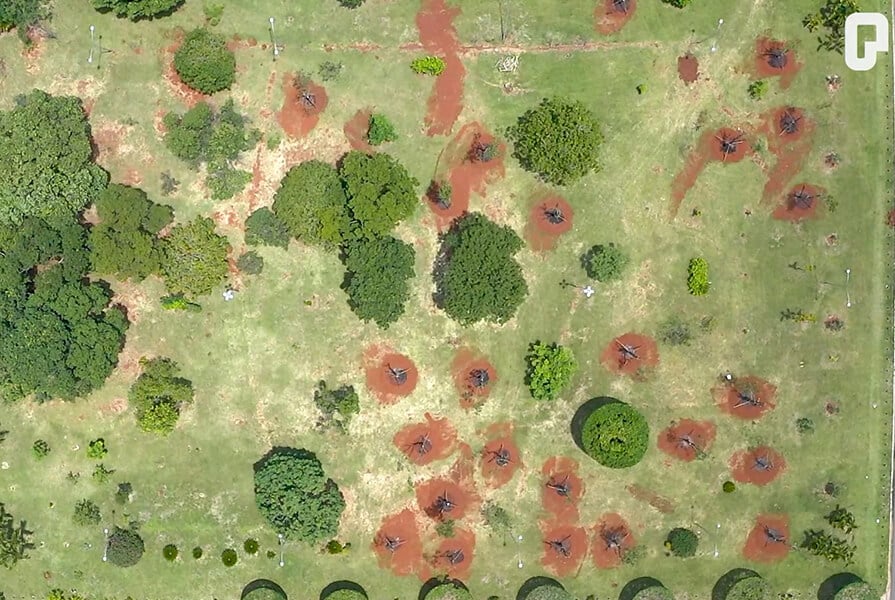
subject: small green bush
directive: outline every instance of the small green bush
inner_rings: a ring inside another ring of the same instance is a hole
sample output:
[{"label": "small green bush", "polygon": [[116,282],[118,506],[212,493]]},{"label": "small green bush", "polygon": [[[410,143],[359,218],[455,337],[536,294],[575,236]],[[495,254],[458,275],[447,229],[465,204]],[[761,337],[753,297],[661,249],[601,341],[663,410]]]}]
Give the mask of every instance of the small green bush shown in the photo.
[{"label": "small green bush", "polygon": [[235,565],[238,560],[238,556],[235,550],[228,548],[222,552],[221,557],[222,563],[227,567],[231,567]]},{"label": "small green bush", "polygon": [[418,58],[413,60],[411,64],[411,69],[416,73],[437,76],[443,73],[446,67],[444,60],[438,57],[432,56]]},{"label": "small green bush", "polygon": [[338,79],[343,68],[343,64],[339,62],[325,61],[318,66],[318,73],[322,81],[326,82]]},{"label": "small green bush", "polygon": [[274,550],[268,550],[266,553],[266,557],[269,559],[273,559],[276,558],[277,554]]},{"label": "small green bush", "polygon": [[435,530],[438,535],[445,538],[450,538],[454,537],[455,532],[454,527],[454,521],[450,519],[446,519],[448,520],[441,521],[435,526]]},{"label": "small green bush", "polygon": [[635,465],[643,458],[648,446],[649,428],[645,418],[635,409],[629,405],[621,402],[610,402],[594,410],[586,419],[582,427],[581,440],[584,452],[602,465],[611,468],[626,468]]},{"label": "small green bush", "polygon": [[245,240],[248,245],[255,246],[271,246],[287,249],[290,239],[290,234],[285,224],[269,207],[262,207],[253,212],[245,221]]},{"label": "small green bush", "polygon": [[99,438],[88,443],[87,454],[88,458],[98,460],[102,459],[107,455],[108,451],[102,438]]},{"label": "small green bush", "polygon": [[727,493],[731,493],[735,491],[736,487],[735,483],[731,481],[726,481],[722,484],[722,488],[723,492]]},{"label": "small green bush", "polygon": [[224,4],[206,3],[203,6],[203,13],[207,23],[211,26],[215,26],[219,25],[224,11]]},{"label": "small green bush", "polygon": [[682,8],[686,7],[690,4],[692,0],[663,0],[661,1],[677,8]]},{"label": "small green bush", "polygon": [[203,555],[203,550],[202,548],[197,546],[192,549],[192,554],[193,558],[197,560],[201,558]]},{"label": "small green bush", "polygon": [[472,600],[472,596],[469,591],[450,582],[446,582],[435,586],[425,595],[424,600]]},{"label": "small green bush", "polygon": [[881,594],[874,589],[871,585],[863,581],[857,581],[843,587],[834,595],[833,600],[879,600]]},{"label": "small green bush", "polygon": [[671,346],[685,346],[691,343],[693,336],[691,331],[690,324],[678,316],[671,316],[659,325],[658,336],[660,341]]},{"label": "small green bush", "polygon": [[39,439],[33,443],[32,448],[32,453],[35,458],[39,460],[44,458],[50,453],[51,449],[48,443],[45,440]]},{"label": "small green bush", "polygon": [[562,587],[560,586],[548,583],[532,590],[525,596],[525,600],[574,600],[574,597]]},{"label": "small green bush", "polygon": [[98,505],[90,500],[84,499],[76,503],[72,521],[79,526],[89,526],[97,524],[101,521],[101,513]]},{"label": "small green bush", "polygon": [[621,278],[622,273],[630,261],[629,256],[613,243],[593,245],[581,258],[581,264],[588,276],[604,283]]},{"label": "small green bush", "polygon": [[236,267],[242,272],[248,275],[257,275],[263,272],[264,258],[254,251],[249,251],[242,254],[237,260]]},{"label": "small green bush", "polygon": [[765,96],[769,88],[767,80],[757,80],[749,83],[747,90],[749,97],[755,100],[760,100]]},{"label": "small green bush", "polygon": [[172,562],[177,559],[178,554],[178,550],[175,544],[168,544],[164,546],[162,553],[164,558],[168,561]]},{"label": "small green bush", "polygon": [[398,139],[397,133],[393,125],[385,115],[375,113],[370,115],[367,136],[368,141],[372,146],[377,146],[387,142],[391,142]]},{"label": "small green bush", "polygon": [[525,383],[529,388],[531,396],[537,400],[554,400],[569,384],[578,367],[577,362],[571,350],[555,343],[547,344],[537,341],[530,344],[525,360],[527,365],[525,377]]},{"label": "small green bush", "polygon": [[341,554],[347,547],[337,540],[331,540],[325,545],[325,549],[327,553],[332,555]]},{"label": "small green bush", "polygon": [[759,576],[752,576],[739,580],[730,587],[725,600],[771,600],[777,597],[772,591],[768,582]]},{"label": "small green bush", "polygon": [[438,205],[445,209],[451,208],[452,200],[452,186],[449,181],[445,180],[432,183],[433,199]]},{"label": "small green bush", "polygon": [[198,28],[187,34],[183,43],[174,56],[174,67],[181,80],[188,86],[204,94],[211,94],[230,88],[235,80],[236,63],[234,53],[227,48],[225,38],[204,28]]},{"label": "small green bush", "polygon": [[682,557],[690,557],[694,556],[698,547],[699,540],[697,535],[691,530],[684,528],[674,528],[669,533],[666,540],[666,546],[675,556]]},{"label": "small green bush", "polygon": [[129,567],[138,563],[144,552],[144,542],[137,532],[131,529],[123,529],[116,526],[114,530],[110,535],[107,541],[107,560],[111,563],[121,567]]},{"label": "small green bush", "polygon": [[498,532],[510,531],[511,523],[510,514],[502,507],[492,502],[487,502],[481,509],[482,516],[486,525]]},{"label": "small green bush", "polygon": [[115,499],[118,504],[125,504],[129,501],[132,491],[132,485],[128,482],[123,482],[118,484],[117,489],[115,496]]},{"label": "small green bush", "polygon": [[243,545],[244,549],[247,554],[252,555],[256,554],[259,550],[259,542],[256,540],[251,538],[244,541]]},{"label": "small green bush", "polygon": [[357,8],[363,5],[366,0],[338,0],[340,5],[346,8],[352,9]]},{"label": "small green bush", "polygon": [[209,172],[206,182],[206,184],[211,193],[212,200],[224,200],[229,199],[241,192],[251,180],[253,176],[249,172],[233,168],[228,165],[222,165]]},{"label": "small green bush", "polygon": [[814,432],[815,426],[813,422],[810,418],[805,417],[801,417],[796,420],[796,424],[797,430],[800,434],[809,434]]},{"label": "small green bush", "polygon": [[201,312],[202,308],[200,304],[186,300],[184,296],[180,294],[172,295],[163,296],[160,300],[162,308],[166,310],[183,310],[191,312]]},{"label": "small green bush", "polygon": [[708,272],[708,263],[704,258],[693,258],[689,261],[688,270],[687,286],[690,293],[695,296],[699,296],[707,294],[709,290],[710,284]]},{"label": "small green bush", "polygon": [[103,463],[96,464],[92,473],[92,477],[96,482],[101,484],[106,483],[115,470],[106,468]]}]

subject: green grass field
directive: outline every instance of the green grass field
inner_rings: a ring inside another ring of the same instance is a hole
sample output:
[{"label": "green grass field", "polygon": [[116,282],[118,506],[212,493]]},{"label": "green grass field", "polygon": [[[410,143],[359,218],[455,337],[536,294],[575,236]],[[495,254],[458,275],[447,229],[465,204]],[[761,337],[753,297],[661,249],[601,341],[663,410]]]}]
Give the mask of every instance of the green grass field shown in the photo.
[{"label": "green grass field", "polygon": [[[602,170],[561,191],[575,209],[575,225],[551,253],[519,252],[530,291],[514,320],[504,326],[459,327],[432,305],[430,272],[438,241],[426,206],[397,230],[417,250],[416,277],[404,318],[385,332],[356,320],[339,288],[343,270],[336,256],[293,242],[288,251],[264,247],[265,273],[248,279],[232,303],[210,295],[199,314],[166,312],[158,304],[164,285],[154,277],[140,285],[113,283],[134,320],[118,368],[102,390],[76,402],[0,406],[0,425],[11,433],[0,447],[0,501],[33,529],[37,549],[0,580],[8,599],[42,598],[50,588],[73,588],[97,598],[172,599],[237,598],[244,584],[261,576],[278,582],[294,600],[310,599],[334,579],[356,580],[373,599],[416,598],[421,581],[380,570],[370,544],[383,516],[415,503],[411,483],[448,470],[451,460],[415,468],[391,445],[394,432],[429,412],[448,417],[475,452],[485,443],[481,432],[491,423],[513,420],[524,466],[506,487],[480,493],[509,510],[521,542],[491,533],[476,515],[465,525],[477,534],[477,549],[468,585],[477,598],[512,598],[525,578],[546,573],[540,564],[541,464],[552,455],[578,459],[588,489],[580,507],[581,523],[588,528],[606,511],[627,517],[646,555],[636,564],[598,572],[588,556],[577,577],[562,581],[578,597],[614,598],[633,577],[655,576],[680,598],[707,598],[717,578],[733,567],[753,567],[781,591],[812,599],[821,580],[847,569],[883,590],[887,571],[891,408],[891,230],[884,221],[891,204],[892,82],[891,54],[869,73],[850,73],[840,55],[815,51],[815,37],[799,24],[818,0],[703,1],[681,12],[652,0],[642,0],[634,18],[603,47],[525,52],[524,46],[594,42],[593,1],[507,0],[509,45],[522,46],[517,73],[505,76],[494,69],[500,48],[467,52],[464,110],[454,130],[474,120],[499,133],[544,96],[562,95],[583,101],[604,123]],[[331,0],[227,2],[218,32],[267,41],[267,15],[276,15],[283,53],[276,63],[261,46],[237,50],[238,76],[231,94],[263,132],[276,135],[283,75],[333,60],[345,65],[340,79],[327,85],[329,105],[311,136],[245,154],[245,169],[259,161],[259,202],[268,205],[285,170],[306,159],[334,160],[349,148],[341,127],[360,107],[376,107],[395,121],[401,139],[386,148],[427,184],[446,138],[425,136],[423,121],[432,80],[413,75],[407,63],[418,54],[400,47],[417,40],[415,0],[372,0],[353,12]],[[0,109],[34,87],[92,101],[91,125],[118,144],[100,152],[100,162],[117,182],[136,175],[152,199],[174,205],[178,221],[212,212],[235,248],[244,247],[241,230],[225,222],[248,215],[248,194],[217,204],[207,198],[201,177],[171,155],[153,127],[157,113],[184,109],[162,76],[164,52],[178,29],[202,24],[202,2],[190,0],[172,17],[134,24],[92,11],[87,0],[56,0],[51,28],[57,35],[26,58],[15,35],[0,36]],[[764,177],[755,161],[708,165],[673,221],[668,216],[671,184],[702,129],[757,121],[758,115],[781,104],[801,106],[817,124],[812,153],[797,178],[824,186],[837,201],[836,211],[797,225],[772,219],[760,200]],[[307,545],[287,544],[283,569],[264,555],[278,540],[255,507],[251,465],[275,444],[316,451],[348,501],[338,538],[353,545],[349,553],[330,557]],[[607,394],[637,406],[651,423],[651,445],[644,460],[633,468],[612,472],[583,455],[569,436],[569,421],[582,401]],[[805,529],[819,528],[837,501],[858,518],[856,561],[847,567],[793,550],[784,561],[769,565],[749,563],[740,552],[758,513],[787,513],[794,543]],[[166,439],[140,432],[125,400],[141,356],[171,356],[197,388],[196,401]],[[659,324],[672,315],[714,318],[714,328],[687,347],[660,346],[661,363],[643,383],[612,375],[598,361],[610,339],[629,330],[655,336]],[[570,345],[581,366],[571,388],[556,402],[537,404],[522,383],[525,347],[536,338]],[[413,396],[383,408],[363,385],[362,350],[385,343],[414,359],[421,379]],[[70,522],[74,504],[83,497],[97,501],[108,524],[139,520],[147,551],[140,564],[127,570],[102,563],[103,527],[80,528]],[[778,386],[777,408],[754,424],[720,412],[709,391],[727,370],[763,377]],[[764,100],[748,99],[749,64],[759,34],[789,40],[805,65],[787,91],[774,80]],[[470,206],[522,233],[538,183],[507,156],[505,176]],[[501,378],[481,411],[462,411],[449,372],[456,344],[476,346],[494,362]],[[319,380],[354,384],[361,392],[361,411],[347,436],[314,432],[313,385]],[[585,299],[559,282],[586,282],[577,259],[591,244],[619,242],[633,257],[625,278]],[[787,471],[766,488],[740,484],[733,495],[720,492],[733,451],[767,443],[787,457]],[[675,418],[709,419],[717,425],[717,439],[704,461],[674,462],[656,448],[655,435]],[[462,44],[500,44],[496,2],[461,0],[455,24]],[[698,557],[683,561],[665,556],[662,542],[677,525],[702,530]],[[694,255],[708,259],[713,284],[709,296],[691,297],[685,285],[687,262]],[[94,484],[85,445],[100,436],[112,450],[102,462],[116,470],[108,484]],[[702,80],[688,88],[677,78],[676,58],[689,50],[700,59]],[[663,515],[624,490],[631,483],[647,488],[672,501],[675,512]],[[96,66],[86,64],[91,23],[107,49]],[[787,307],[817,314],[814,325],[780,321]],[[134,501],[122,507],[112,498],[118,481],[133,483]],[[164,198],[158,177],[166,170],[182,182],[178,193]],[[51,443],[51,455],[38,462],[29,450],[38,437]],[[840,333],[825,331],[822,320],[835,313],[847,323]],[[227,569],[219,559],[225,547],[239,550],[239,563]],[[836,171],[825,170],[822,157],[833,150],[844,159]],[[838,499],[825,499],[819,490],[829,480],[841,485]],[[260,540],[261,553],[247,557],[241,543],[250,536]],[[161,555],[164,544],[176,543],[182,556],[170,564]],[[823,76],[836,73],[843,79],[840,91],[828,93]],[[797,434],[795,420],[812,418],[814,434]],[[724,18],[715,54],[709,52],[718,18]],[[813,273],[790,269],[792,262],[816,265]],[[881,0],[864,0],[865,9],[887,10]],[[360,42],[378,46],[366,53],[345,46]],[[839,403],[838,416],[824,414],[826,402]],[[844,269],[852,268],[847,309]],[[188,555],[195,545],[206,551],[201,561]]]}]

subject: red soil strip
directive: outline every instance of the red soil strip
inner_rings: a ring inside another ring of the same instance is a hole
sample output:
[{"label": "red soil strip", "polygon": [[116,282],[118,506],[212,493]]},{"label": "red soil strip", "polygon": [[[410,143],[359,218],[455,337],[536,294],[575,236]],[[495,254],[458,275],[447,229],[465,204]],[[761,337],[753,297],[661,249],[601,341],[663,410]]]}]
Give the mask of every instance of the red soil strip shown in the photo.
[{"label": "red soil strip", "polygon": [[887,215],[886,222],[887,226],[895,228],[895,209],[892,209]]},{"label": "red soil strip", "polygon": [[[396,403],[400,397],[409,395],[416,387],[418,380],[418,372],[412,361],[404,355],[393,353],[382,347],[373,346],[367,349],[364,354],[364,362],[367,386],[377,397],[381,405],[388,405]],[[406,370],[406,379],[403,384],[397,384],[389,371],[389,367],[396,370]]]},{"label": "red soil strip", "polygon": [[[790,548],[788,516],[780,514],[761,514],[756,519],[756,523],[747,538],[743,551],[744,557],[752,561],[766,563],[771,563],[779,561],[786,557]],[[778,535],[784,539],[780,542],[769,541],[767,529],[771,529]]]},{"label": "red soil strip", "polygon": [[677,58],[677,68],[680,79],[687,84],[693,83],[698,79],[699,73],[699,64],[698,59],[693,55],[689,53]]},{"label": "red soil strip", "polygon": [[[738,482],[749,483],[759,486],[764,486],[777,478],[786,467],[786,461],[780,453],[767,446],[763,446],[737,452],[730,458],[730,466],[733,478]],[[769,465],[764,469],[757,467],[756,461],[765,461]]]},{"label": "red soil strip", "polygon": [[[463,408],[471,408],[481,403],[487,398],[498,379],[498,374],[496,369],[487,359],[468,348],[461,348],[457,352],[453,361],[451,371],[455,386],[461,395],[460,404]],[[471,373],[476,370],[486,370],[489,376],[489,382],[484,387],[475,387],[470,380]]]},{"label": "red soil strip", "polygon": [[[496,435],[485,444],[481,459],[481,468],[482,476],[491,488],[498,488],[509,482],[517,470],[524,466],[518,447],[512,437],[512,424],[498,424],[491,427],[492,435]],[[510,463],[504,466],[499,466],[497,455],[502,450],[508,453]]]},{"label": "red soil strip", "polygon": [[260,144],[256,150],[255,160],[253,164],[251,184],[248,193],[248,209],[249,213],[253,212],[259,205],[259,194],[261,185],[263,181],[263,173],[261,167],[261,161],[262,147]]},{"label": "red soil strip", "polygon": [[188,107],[192,107],[199,102],[207,100],[208,97],[200,92],[191,88],[181,80],[174,67],[173,58],[183,41],[184,32],[178,31],[172,44],[164,48],[163,55],[164,73],[164,77],[174,95]]},{"label": "red soil strip", "polygon": [[162,137],[167,132],[167,128],[164,124],[164,117],[166,113],[163,109],[157,109],[154,114],[153,119],[153,125],[158,137]]},{"label": "red soil strip", "polygon": [[[794,107],[781,107],[763,115],[764,124],[761,132],[768,137],[768,150],[778,159],[770,172],[763,191],[762,201],[766,203],[779,201],[789,183],[802,169],[812,149],[813,144],[812,137],[815,126],[813,121],[805,117],[802,110]],[[791,134],[781,133],[780,119],[787,110],[797,118],[800,118],[798,131]]]},{"label": "red soil strip", "polygon": [[234,35],[231,40],[227,42],[227,48],[231,51],[235,51],[241,49],[258,47],[258,40],[253,37],[250,37],[244,40],[238,35]]},{"label": "red soil strip", "polygon": [[[372,543],[372,548],[378,559],[380,567],[391,570],[395,575],[409,575],[416,571],[423,562],[422,543],[413,511],[408,508],[396,514],[385,517]],[[384,546],[386,537],[399,540],[401,542],[393,553]]]},{"label": "red soil strip", "polygon": [[[621,516],[615,513],[606,513],[600,519],[593,529],[591,552],[594,565],[599,569],[607,569],[619,566],[624,552],[635,546],[636,542],[628,524]],[[604,537],[613,532],[621,532],[619,545],[618,549],[608,547]]]},{"label": "red soil strip", "polygon": [[[428,411],[425,415],[426,422],[409,425],[396,433],[393,439],[394,444],[413,464],[424,465],[447,457],[456,449],[458,440],[456,430],[446,418],[434,419]],[[428,452],[420,454],[418,445],[414,445],[424,437],[428,439],[431,446]]]},{"label": "red soil strip", "polygon": [[[453,536],[442,541],[439,545],[433,559],[433,566],[439,574],[445,574],[450,578],[458,579],[462,581],[467,579],[473,562],[475,551],[475,534],[471,531],[459,528],[454,528]],[[452,565],[445,553],[462,551],[464,559],[457,564]]]},{"label": "red soil strip", "polygon": [[[787,193],[782,202],[772,213],[773,218],[793,222],[809,219],[817,218],[817,212],[821,199],[825,192],[822,188],[805,183],[801,183],[796,185]],[[807,206],[801,206],[794,201],[792,195],[799,192],[803,192],[808,195],[813,196]]]},{"label": "red soil strip", "polygon": [[[529,220],[525,230],[525,235],[534,251],[546,251],[554,248],[558,237],[571,229],[573,224],[574,216],[573,210],[566,200],[558,196],[550,196],[535,203],[529,214]],[[555,209],[560,211],[564,220],[558,223],[551,222],[544,211]]]},{"label": "red soil strip", "polygon": [[715,425],[709,421],[697,421],[689,419],[683,419],[674,423],[658,435],[658,446],[660,450],[680,460],[688,462],[695,460],[699,455],[706,452],[715,439],[716,431]]},{"label": "red soil strip", "polygon": [[637,7],[637,0],[629,0],[626,12],[616,9],[613,0],[604,0],[602,5],[598,4],[594,12],[595,28],[600,34],[607,35],[614,33],[622,29],[625,25],[633,16]]},{"label": "red soil strip", "polygon": [[[577,506],[585,491],[584,482],[578,475],[579,464],[573,459],[561,456],[556,456],[547,460],[543,466],[541,472],[544,477],[544,486],[542,490],[542,505],[546,511],[553,514],[557,520],[568,522],[576,522],[578,518],[578,511]],[[566,484],[569,488],[568,496],[561,495],[553,489],[547,487],[547,484]]]},{"label": "red soil strip", "polygon": [[357,111],[353,117],[346,123],[343,130],[347,138],[352,149],[368,153],[373,153],[375,149],[367,142],[367,135],[369,127],[369,122],[372,112],[370,109],[362,109]]},{"label": "red soil strip", "polygon": [[[641,374],[643,369],[655,367],[659,362],[659,355],[656,341],[649,337],[634,333],[626,333],[613,339],[601,354],[601,363],[613,373],[637,376]],[[624,345],[635,349],[639,358],[624,360],[621,352],[620,345]]]},{"label": "red soil strip", "polygon": [[284,103],[276,118],[286,134],[293,138],[302,138],[312,131],[317,124],[320,114],[325,110],[328,100],[324,87],[312,82],[308,82],[308,92],[314,96],[314,106],[308,106],[300,100],[299,90],[295,87],[295,75],[286,73],[283,78]]},{"label": "red soil strip", "polygon": [[[738,418],[749,420],[759,419],[766,412],[774,408],[777,388],[769,382],[760,378],[752,376],[737,377],[733,384],[719,387],[714,389],[714,395],[722,410]],[[740,392],[744,393],[750,389],[753,393],[754,399],[759,402],[759,406],[753,406],[749,404],[743,404],[743,400],[740,396]]]},{"label": "red soil strip", "polygon": [[[475,502],[472,494],[461,485],[449,479],[439,478],[426,481],[416,485],[415,492],[419,507],[429,517],[440,520],[458,520],[468,513]],[[440,514],[435,506],[437,498],[442,495],[446,496],[453,504],[452,510]]]},{"label": "red soil strip", "polygon": [[669,514],[674,512],[675,508],[673,503],[669,499],[665,498],[654,492],[642,486],[635,484],[630,484],[625,488],[633,498],[645,502],[658,511],[663,514]]},{"label": "red soil strip", "polygon": [[[547,523],[541,522],[540,526],[543,542],[543,554],[540,562],[548,571],[557,576],[568,576],[577,572],[586,556],[588,548],[587,531],[583,528],[568,524],[555,522]],[[568,553],[567,557],[549,545],[551,541],[563,542]]]},{"label": "red soil strip", "polygon": [[[792,50],[787,49],[787,43],[783,41],[773,40],[762,37],[756,40],[755,71],[759,78],[778,76],[780,77],[780,87],[785,90],[790,86],[795,76],[804,64],[797,61],[795,54]],[[786,49],[786,65],[781,69],[773,67],[768,63],[768,58],[764,53],[777,49]]]},{"label": "red soil strip", "polygon": [[416,22],[422,47],[429,53],[443,58],[446,67],[443,73],[436,78],[435,85],[428,101],[428,111],[425,119],[428,136],[451,134],[453,126],[462,110],[463,87],[466,70],[459,56],[460,47],[452,20],[462,11],[457,7],[448,8],[445,0],[425,0],[416,16]]},{"label": "red soil strip", "polygon": [[721,149],[721,144],[718,138],[726,137],[733,138],[743,131],[730,128],[723,128],[716,131],[707,131],[703,134],[695,148],[691,151],[686,160],[684,168],[675,178],[672,184],[672,198],[671,217],[675,216],[687,192],[692,188],[708,161],[713,160],[725,163],[733,163],[741,161],[751,150],[748,140],[744,139],[742,143],[737,144],[735,151],[725,155]]}]

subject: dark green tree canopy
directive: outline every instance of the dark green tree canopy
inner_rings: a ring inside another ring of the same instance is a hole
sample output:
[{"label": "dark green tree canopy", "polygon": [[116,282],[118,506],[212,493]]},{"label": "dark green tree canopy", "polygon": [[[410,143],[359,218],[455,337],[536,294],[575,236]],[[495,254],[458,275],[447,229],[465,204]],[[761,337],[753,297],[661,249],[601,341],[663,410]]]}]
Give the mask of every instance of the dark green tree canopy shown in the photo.
[{"label": "dark green tree canopy", "polygon": [[273,211],[286,226],[293,237],[305,243],[332,249],[342,244],[348,232],[350,221],[348,215],[345,195],[339,175],[333,166],[318,160],[310,160],[291,168],[282,181],[274,199]]},{"label": "dark green tree canopy", "polygon": [[690,557],[694,556],[698,547],[699,540],[697,535],[691,530],[679,527],[671,530],[668,535],[666,541],[666,545],[676,557]]},{"label": "dark green tree canopy", "polygon": [[261,207],[253,212],[246,220],[245,240],[248,245],[257,246],[272,246],[287,249],[290,238],[290,233],[283,221],[267,207]]},{"label": "dark green tree canopy", "polygon": [[120,567],[130,567],[136,565],[141,558],[144,552],[144,542],[140,535],[134,530],[115,527],[114,531],[110,534],[107,543],[107,558],[109,562]]},{"label": "dark green tree canopy", "polygon": [[282,533],[287,538],[311,543],[332,538],[337,534],[340,519],[345,506],[345,501],[336,483],[327,477],[320,462],[314,454],[305,449],[275,448],[255,465],[255,494],[257,506],[262,514],[278,533]]},{"label": "dark green tree canopy", "polygon": [[842,587],[834,596],[832,600],[877,600],[882,596],[871,585],[863,581],[856,581]]},{"label": "dark green tree canopy", "polygon": [[204,28],[197,28],[187,34],[183,43],[174,56],[174,67],[183,82],[190,87],[205,94],[211,94],[230,88],[235,80],[236,61],[234,53],[227,48],[225,38]]},{"label": "dark green tree canopy", "polygon": [[352,222],[350,227],[352,237],[369,240],[387,234],[401,221],[412,215],[418,203],[416,189],[418,182],[415,178],[411,177],[403,165],[389,155],[380,153],[371,155],[358,151],[351,151],[343,157],[339,171],[347,199],[348,209]]},{"label": "dark green tree canopy", "polygon": [[66,96],[54,97],[40,90],[34,90],[29,95],[18,98],[16,107],[9,111],[0,112],[0,137],[3,141],[3,150],[0,154],[0,224],[19,224],[27,216],[41,217],[51,221],[65,220],[93,202],[108,183],[108,174],[93,162],[90,129],[80,99]]},{"label": "dark green tree canopy", "polygon": [[192,382],[182,377],[178,365],[169,358],[157,357],[147,361],[142,361],[143,371],[131,387],[129,394],[129,403],[134,407],[139,425],[145,431],[166,434],[172,431],[183,407],[192,403],[194,395]]},{"label": "dark green tree canopy", "polygon": [[451,582],[447,582],[436,586],[429,590],[423,600],[472,600],[473,596],[466,588]]},{"label": "dark green tree canopy", "polygon": [[28,35],[28,30],[40,21],[49,17],[46,0],[4,0],[0,5],[0,33],[15,27],[19,38],[27,44],[31,44]]},{"label": "dark green tree canopy", "polygon": [[385,330],[402,316],[409,295],[408,280],[414,276],[414,266],[415,254],[412,246],[389,235],[369,241],[361,240],[348,244],[345,251],[345,260],[346,274],[342,287],[348,295],[348,303],[353,312],[364,321],[373,321]]},{"label": "dark green tree canopy", "polygon": [[611,468],[626,468],[637,464],[643,457],[648,447],[649,429],[646,420],[641,413],[629,405],[621,402],[610,402],[594,410],[585,420],[581,434],[581,440],[584,451],[602,465]]},{"label": "dark green tree canopy", "polygon": [[596,118],[581,102],[560,98],[543,99],[540,104],[519,117],[517,124],[508,129],[507,136],[514,144],[514,155],[524,169],[537,174],[546,181],[558,185],[567,185],[573,183],[588,173],[599,169],[598,150],[603,141],[600,125]]},{"label": "dark green tree canopy", "polygon": [[581,264],[588,276],[604,283],[622,278],[622,273],[630,261],[630,257],[612,242],[605,244],[598,244],[591,247],[581,258]]},{"label": "dark green tree canopy", "polygon": [[29,531],[24,520],[16,521],[13,515],[6,510],[4,504],[0,502],[0,564],[8,569],[12,569],[18,561],[30,558],[27,552],[35,547],[30,538],[33,532]]},{"label": "dark green tree canopy", "polygon": [[162,271],[168,291],[172,294],[181,294],[187,297],[195,297],[208,294],[226,279],[228,271],[227,259],[229,244],[226,238],[215,233],[213,220],[202,216],[188,223],[175,226],[164,240],[163,251]]},{"label": "dark green tree canopy", "polygon": [[174,12],[183,4],[184,0],[93,0],[93,7],[101,12],[110,11],[118,17],[127,18],[134,21],[166,16]]},{"label": "dark green tree canopy", "polygon": [[452,318],[465,325],[484,320],[502,324],[513,317],[528,291],[521,267],[513,257],[523,246],[522,241],[514,231],[508,227],[495,224],[479,213],[471,213],[458,220],[444,237],[435,268],[436,297],[439,305]]}]

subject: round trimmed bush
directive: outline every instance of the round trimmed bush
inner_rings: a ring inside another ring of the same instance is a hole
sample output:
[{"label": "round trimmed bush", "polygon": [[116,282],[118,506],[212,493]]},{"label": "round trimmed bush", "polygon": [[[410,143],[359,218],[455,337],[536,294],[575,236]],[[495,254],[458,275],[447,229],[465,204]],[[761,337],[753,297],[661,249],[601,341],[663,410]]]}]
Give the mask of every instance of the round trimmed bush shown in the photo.
[{"label": "round trimmed bush", "polygon": [[287,600],[287,596],[284,590],[276,583],[270,580],[262,579],[257,579],[246,585],[239,600]]},{"label": "round trimmed bush", "polygon": [[619,279],[630,261],[630,257],[611,241],[607,244],[598,244],[591,247],[581,258],[581,264],[588,276],[604,283]]},{"label": "round trimmed bush", "polygon": [[772,600],[775,596],[766,580],[759,576],[754,576],[741,579],[732,585],[728,591],[725,600]]},{"label": "round trimmed bush", "polygon": [[841,589],[833,596],[833,600],[878,600],[881,595],[869,584],[863,581],[857,581],[845,586]]},{"label": "round trimmed bush", "polygon": [[694,556],[698,547],[699,540],[697,535],[691,530],[684,528],[674,528],[669,533],[666,540],[666,545],[675,556],[682,557],[690,557]]},{"label": "round trimmed bush", "polygon": [[629,405],[621,402],[612,402],[599,407],[590,414],[585,421],[582,429],[581,440],[584,452],[602,465],[611,468],[626,468],[635,465],[643,458],[648,446],[649,428],[645,418],[635,409]]},{"label": "round trimmed bush", "polygon": [[472,596],[468,590],[464,588],[449,582],[433,587],[426,595],[424,600],[473,600]]},{"label": "round trimmed bush", "polygon": [[253,539],[247,539],[244,543],[244,549],[247,554],[253,555],[257,553],[259,549],[259,544],[257,540]]},{"label": "round trimmed bush", "polygon": [[203,552],[202,548],[197,546],[197,547],[193,548],[192,553],[193,558],[197,560],[201,558],[203,554]]},{"label": "round trimmed bush", "polygon": [[183,43],[174,55],[174,67],[181,80],[190,87],[205,94],[212,94],[229,88],[235,81],[236,62],[234,53],[227,48],[225,38],[204,28],[198,28],[187,34]]},{"label": "round trimmed bush", "polygon": [[177,558],[178,554],[178,550],[175,544],[167,544],[163,549],[162,553],[165,559],[172,562]]},{"label": "round trimmed bush", "polygon": [[142,539],[136,532],[129,529],[124,529],[116,527],[109,537],[107,543],[107,560],[113,564],[122,567],[129,567],[138,563],[144,551],[144,543]]},{"label": "round trimmed bush", "polygon": [[228,567],[232,567],[236,564],[238,560],[238,556],[235,550],[228,548],[222,552],[221,559],[223,564]]},{"label": "round trimmed bush", "polygon": [[[367,600],[368,597],[362,592],[355,589],[342,588],[334,591],[326,596],[324,600]],[[428,600],[429,596],[425,598]]]},{"label": "round trimmed bush", "polygon": [[574,600],[573,596],[568,593],[564,588],[553,585],[543,585],[533,590],[525,596],[525,600]]},{"label": "round trimmed bush", "polygon": [[662,586],[657,585],[655,586],[647,587],[636,594],[631,600],[674,600],[674,595],[669,589]]},{"label": "round trimmed bush", "polygon": [[731,493],[735,491],[736,487],[735,483],[731,481],[726,481],[722,484],[722,488],[723,492],[727,493]]}]

